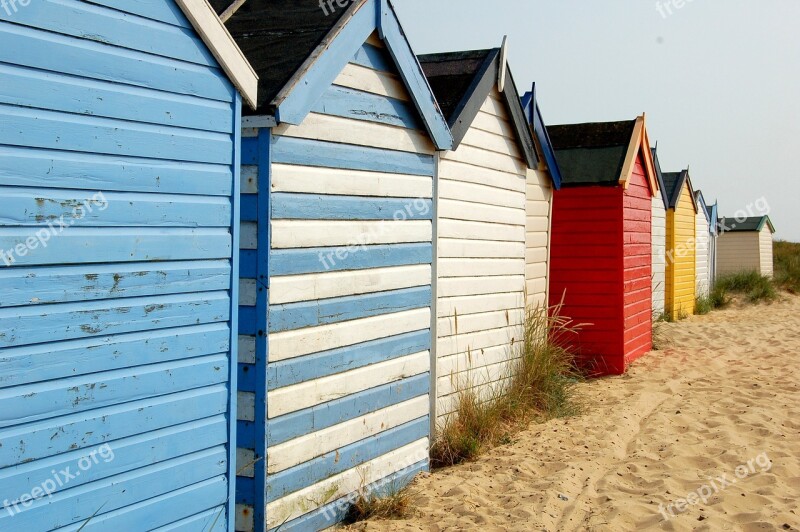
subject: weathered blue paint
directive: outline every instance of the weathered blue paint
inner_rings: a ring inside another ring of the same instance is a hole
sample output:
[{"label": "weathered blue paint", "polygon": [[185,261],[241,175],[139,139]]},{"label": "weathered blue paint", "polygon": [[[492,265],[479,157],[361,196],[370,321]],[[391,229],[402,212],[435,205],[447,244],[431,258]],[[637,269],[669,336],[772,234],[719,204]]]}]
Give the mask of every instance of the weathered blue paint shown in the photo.
[{"label": "weathered blue paint", "polygon": [[528,121],[533,133],[537,140],[551,177],[556,190],[561,189],[562,177],[553,146],[539,107],[536,98],[536,89],[534,84],[531,91],[522,96],[521,101]]},{"label": "weathered blue paint", "polygon": [[[277,532],[285,530],[324,530],[345,519],[352,503],[352,499],[344,498],[336,501],[293,521],[287,523],[283,526],[274,528],[268,532]],[[421,461],[371,485],[366,486],[365,490],[377,497],[385,496],[389,494],[399,486],[404,486],[411,482],[418,474],[428,469],[428,461]]]},{"label": "weathered blue paint", "polygon": [[293,275],[385,267],[427,264],[432,254],[432,245],[428,243],[393,245],[374,245],[364,246],[358,253],[337,257],[337,252],[342,248],[312,248],[285,250],[273,250],[271,254],[271,270],[274,275]]},{"label": "weathered blue paint", "polygon": [[[317,488],[336,474],[355,479],[359,467],[405,447],[425,449],[431,419],[422,413],[400,419],[404,403],[428,405],[430,371],[416,366],[412,374],[394,377],[372,375],[356,389],[302,410],[270,417],[269,398],[287,413],[287,387],[343,375],[348,372],[430,351],[432,345],[428,314],[433,314],[431,284],[397,288],[384,268],[432,265],[433,255],[432,241],[359,246],[356,252],[346,253],[333,245],[351,235],[333,233],[327,247],[288,249],[275,248],[269,232],[283,231],[305,221],[388,221],[413,224],[432,223],[433,202],[429,191],[424,198],[387,197],[379,190],[360,189],[358,195],[332,195],[323,189],[299,191],[284,181],[273,192],[272,177],[274,165],[301,167],[311,177],[316,169],[391,174],[394,181],[406,178],[422,191],[426,188],[420,178],[428,178],[432,191],[436,157],[424,149],[405,151],[357,145],[344,136],[335,142],[278,135],[279,129],[262,128],[242,141],[242,161],[251,177],[257,165],[258,199],[247,198],[241,203],[250,233],[257,221],[257,250],[241,250],[241,275],[257,280],[256,287],[277,302],[240,308],[240,335],[256,338],[256,357],[238,364],[239,392],[256,410],[240,409],[236,438],[243,456],[252,456],[253,463],[242,463],[236,485],[237,529],[263,532],[285,518],[277,513],[291,510],[292,516],[280,530],[314,530],[335,524],[338,516],[327,522],[315,508],[320,503],[310,496],[307,502],[309,514],[303,518],[291,498],[307,488]],[[417,136],[427,123],[416,106],[378,94],[331,84],[347,63],[399,76],[398,63],[386,48],[363,43],[377,25],[379,3],[369,0],[356,17],[368,19],[373,28],[367,33],[357,28],[342,30],[362,39],[346,56],[323,60],[328,71],[309,74],[300,96],[283,102],[277,122],[289,122],[285,111],[296,106],[305,114],[311,111],[352,125],[404,129]],[[360,436],[342,434],[337,449],[310,453],[302,463],[269,461],[285,448],[310,445],[305,437],[384,410],[397,419]],[[345,336],[315,353],[287,355],[280,350],[305,343],[301,336],[327,326],[332,335],[365,319],[388,320],[374,330],[372,337],[354,340]],[[308,294],[307,286],[319,282],[321,289],[331,290],[331,275],[367,274],[376,269],[371,291],[342,290],[327,296]],[[414,473],[428,466],[416,456]],[[382,464],[381,474],[391,474],[393,465]],[[265,157],[264,139],[270,139],[271,152]],[[407,68],[417,61],[408,49]],[[315,94],[314,102],[301,102]],[[394,53],[406,54],[399,45]],[[348,25],[367,24],[350,21]]]},{"label": "weathered blue paint", "polygon": [[276,445],[288,441],[304,434],[309,434],[387,407],[429,393],[429,377],[425,374],[382,386],[329,402],[270,421],[267,428],[269,445]]},{"label": "weathered blue paint", "polygon": [[[234,515],[235,441],[238,276],[241,97],[174,0],[122,1],[43,0],[10,13],[0,9],[0,248],[11,259],[0,264],[0,500],[11,505],[0,509],[0,530],[233,530]],[[51,499],[35,490],[66,468],[82,473],[58,485]],[[81,466],[92,454],[97,458],[89,468]],[[35,500],[15,501],[30,493]]]}]

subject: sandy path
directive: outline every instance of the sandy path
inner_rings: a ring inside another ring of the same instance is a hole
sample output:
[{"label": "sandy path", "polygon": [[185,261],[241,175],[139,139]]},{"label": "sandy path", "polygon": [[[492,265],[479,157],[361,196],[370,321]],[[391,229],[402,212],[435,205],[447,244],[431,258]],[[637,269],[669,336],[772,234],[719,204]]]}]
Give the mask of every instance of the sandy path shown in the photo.
[{"label": "sandy path", "polygon": [[[408,521],[366,523],[351,528],[370,531],[521,530],[548,531],[594,530],[601,531],[640,530],[800,530],[800,298],[794,297],[773,305],[727,310],[668,326],[673,340],[671,348],[645,357],[627,376],[583,384],[581,394],[587,404],[584,416],[531,427],[512,444],[494,450],[479,461],[417,479],[413,486],[417,514]],[[672,506],[673,518],[667,506],[699,490],[706,500],[681,511]],[[745,464],[747,478],[736,479],[736,467]],[[658,508],[663,503],[668,521]]]}]

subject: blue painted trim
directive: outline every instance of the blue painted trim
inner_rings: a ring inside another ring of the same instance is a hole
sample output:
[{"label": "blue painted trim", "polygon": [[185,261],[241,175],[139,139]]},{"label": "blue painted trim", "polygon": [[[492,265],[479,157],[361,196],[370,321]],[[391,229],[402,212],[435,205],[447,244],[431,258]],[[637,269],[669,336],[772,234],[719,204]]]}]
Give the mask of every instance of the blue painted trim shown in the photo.
[{"label": "blue painted trim", "polygon": [[553,183],[555,189],[560,191],[562,184],[562,175],[557,160],[554,148],[548,132],[535,96],[536,85],[534,83],[531,91],[525,94],[522,98],[522,104],[527,118],[540,147]]},{"label": "blue painted trim", "polygon": [[[323,43],[324,49],[305,73],[292,79],[282,93],[288,92],[281,101],[280,96],[271,102],[276,109],[276,117],[278,123],[301,124],[313,106],[338,76],[363,44],[376,29],[374,5],[375,0],[368,0],[363,4],[354,3],[350,8],[350,13],[345,14],[339,24],[345,23],[332,42]],[[319,53],[319,47],[313,53]]]},{"label": "blue painted trim", "polygon": [[[341,247],[327,248],[316,248],[281,250],[273,250],[271,254],[271,272],[273,276],[298,275],[303,274],[366,269],[399,266],[426,264],[431,264],[433,255],[432,244],[428,243],[412,244],[382,245],[365,246],[358,253],[350,254],[343,253]],[[337,253],[344,258],[339,260]]]},{"label": "blue painted trim", "polygon": [[232,172],[233,184],[231,228],[232,240],[231,267],[231,287],[230,296],[231,302],[230,321],[231,335],[229,368],[230,374],[229,389],[230,401],[227,415],[229,426],[228,459],[228,487],[227,512],[228,530],[235,530],[235,490],[236,466],[236,430],[238,359],[238,315],[237,310],[239,302],[239,253],[238,255],[241,218],[238,198],[240,197],[241,139],[242,96],[237,92],[234,106],[233,157]]},{"label": "blue painted trim", "polygon": [[238,389],[241,392],[256,393],[257,381],[256,366],[254,364],[238,363],[237,375]]},{"label": "blue painted trim", "polygon": [[394,428],[377,434],[321,456],[298,466],[271,476],[268,482],[267,502],[273,502],[308,486],[312,486],[326,479],[359,466],[428,436],[429,417],[426,416]]},{"label": "blue painted trim", "polygon": [[256,503],[254,507],[255,532],[263,532],[266,527],[266,488],[268,448],[265,428],[268,420],[267,381],[268,353],[269,345],[268,332],[269,286],[270,273],[269,255],[271,244],[271,205],[272,129],[263,127],[258,133],[257,142],[258,146],[259,190],[258,198],[257,263],[256,325],[253,333],[256,337],[255,390],[255,426],[259,428],[255,444],[254,482]]},{"label": "blue painted trim", "polygon": [[269,421],[267,428],[268,444],[272,446],[343,423],[382,409],[428,394],[430,389],[429,372],[378,387],[283,416]]},{"label": "blue painted trim", "polygon": [[257,250],[239,250],[240,262],[240,278],[247,279],[255,279],[257,275]]},{"label": "blue painted trim", "polygon": [[351,62],[363,67],[378,71],[387,72],[393,71],[396,67],[392,58],[385,50],[377,47],[368,43],[364,43],[360,49],[355,54]]},{"label": "blue painted trim", "polygon": [[407,289],[328,299],[281,305],[271,305],[269,311],[269,332],[274,333],[324,325],[395,313],[416,309],[429,307],[431,299],[431,286],[424,286]]},{"label": "blue painted trim", "polygon": [[[317,510],[273,529],[268,532],[306,532],[324,530],[345,519],[353,500],[349,497],[344,497]],[[429,464],[427,460],[413,465],[382,480],[368,487],[366,489],[378,497],[384,496],[407,485],[420,473],[429,470]]]},{"label": "blue painted trim", "polygon": [[[433,177],[433,156],[353,145],[342,144],[297,138],[276,136],[273,141],[273,163],[353,170],[357,170]],[[255,160],[243,162],[245,164],[256,164]]]},{"label": "blue painted trim", "polygon": [[420,64],[412,50],[393,7],[389,0],[379,0],[379,17],[378,26],[390,53],[397,65],[400,75],[409,91],[416,106],[426,125],[426,128],[438,150],[449,150],[453,148],[453,138],[446,119],[443,115]]},{"label": "blue painted trim", "polygon": [[343,196],[315,194],[274,193],[272,197],[273,201],[273,219],[304,220],[396,220],[400,221],[411,220],[432,220],[433,212],[432,200]]},{"label": "blue painted trim", "polygon": [[258,194],[241,194],[241,218],[242,222],[258,222]]},{"label": "blue painted trim", "polygon": [[431,334],[427,329],[340,348],[311,355],[270,364],[268,370],[268,389],[276,389],[329,376],[364,367],[372,364],[391,360],[429,350],[431,346]]},{"label": "blue painted trim", "polygon": [[339,86],[331,86],[314,106],[311,110],[316,113],[389,125],[408,129],[423,130],[424,127],[415,108],[407,103],[393,98],[373,94]]}]

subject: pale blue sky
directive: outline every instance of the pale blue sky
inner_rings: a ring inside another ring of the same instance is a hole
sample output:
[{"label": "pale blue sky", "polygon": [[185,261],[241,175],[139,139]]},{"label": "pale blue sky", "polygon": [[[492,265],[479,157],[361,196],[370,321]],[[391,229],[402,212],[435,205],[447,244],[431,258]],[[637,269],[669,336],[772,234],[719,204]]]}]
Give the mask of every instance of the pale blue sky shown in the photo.
[{"label": "pale blue sky", "polygon": [[395,0],[395,4],[416,53],[425,53],[498,47],[504,34],[509,35],[509,59],[519,91],[524,91],[536,80],[539,101],[547,124],[623,120],[647,111],[651,141],[659,141],[659,154],[664,171],[677,171],[690,165],[695,187],[701,189],[709,203],[719,200],[722,215],[731,215],[766,196],[779,238],[800,242],[800,178],[797,160],[800,137],[800,0],[688,0],[682,8],[660,14],[655,0]]}]

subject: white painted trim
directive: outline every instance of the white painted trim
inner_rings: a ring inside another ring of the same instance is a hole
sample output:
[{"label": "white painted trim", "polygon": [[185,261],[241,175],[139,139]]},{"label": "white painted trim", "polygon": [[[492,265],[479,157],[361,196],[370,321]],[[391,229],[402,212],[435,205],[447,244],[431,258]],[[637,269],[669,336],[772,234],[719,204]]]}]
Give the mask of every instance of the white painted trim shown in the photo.
[{"label": "white painted trim", "polygon": [[242,95],[247,104],[253,109],[257,109],[258,85],[258,76],[212,7],[207,0],[176,0],[176,2],[210,50],[232,82]]}]

